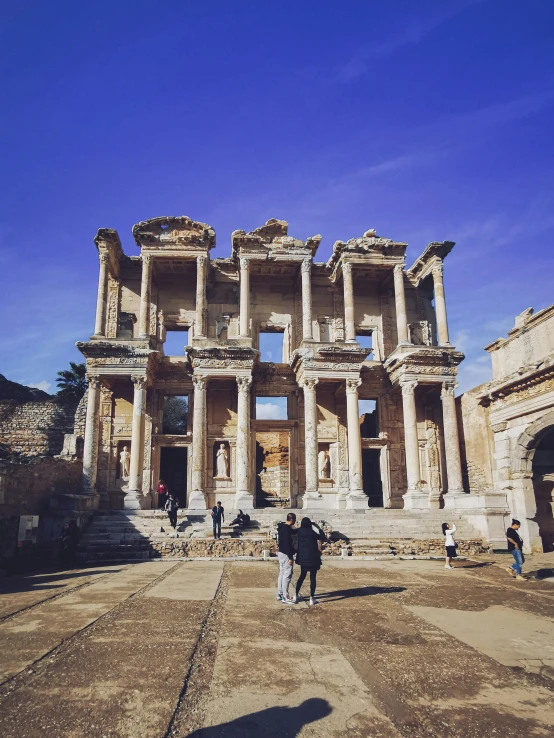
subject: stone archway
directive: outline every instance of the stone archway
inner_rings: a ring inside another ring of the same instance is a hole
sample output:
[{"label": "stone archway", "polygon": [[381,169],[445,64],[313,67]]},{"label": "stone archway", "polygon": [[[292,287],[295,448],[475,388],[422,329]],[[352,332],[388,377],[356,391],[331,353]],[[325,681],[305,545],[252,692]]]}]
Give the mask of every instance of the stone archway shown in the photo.
[{"label": "stone archway", "polygon": [[[518,439],[511,460],[511,469],[513,514],[522,521],[523,534],[527,539],[530,549],[536,551],[548,550],[551,524],[548,518],[548,511],[542,503],[543,489],[536,490],[535,486],[542,481],[542,475],[537,475],[533,464],[536,451],[545,437],[554,429],[554,411],[551,411],[531,423]],[[537,506],[537,491],[539,492],[539,505]],[[546,548],[542,545],[545,538]]]}]

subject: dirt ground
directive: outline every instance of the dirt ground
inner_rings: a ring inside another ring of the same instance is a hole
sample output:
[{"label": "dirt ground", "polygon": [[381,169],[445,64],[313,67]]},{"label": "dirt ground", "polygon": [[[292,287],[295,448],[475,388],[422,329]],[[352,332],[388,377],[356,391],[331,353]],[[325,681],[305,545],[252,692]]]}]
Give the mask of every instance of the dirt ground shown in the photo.
[{"label": "dirt ground", "polygon": [[[470,738],[551,736],[554,719],[554,579],[514,581],[506,571],[507,557],[486,557],[459,563],[454,571],[445,570],[441,561],[366,561],[325,559],[318,577],[318,605],[284,605],[276,601],[277,563],[245,561],[157,561],[5,579],[0,581],[0,737],[5,738],[158,738],[191,736],[209,738],[318,736],[411,737],[448,736]],[[534,568],[546,571],[554,565],[554,557],[542,557]]]}]

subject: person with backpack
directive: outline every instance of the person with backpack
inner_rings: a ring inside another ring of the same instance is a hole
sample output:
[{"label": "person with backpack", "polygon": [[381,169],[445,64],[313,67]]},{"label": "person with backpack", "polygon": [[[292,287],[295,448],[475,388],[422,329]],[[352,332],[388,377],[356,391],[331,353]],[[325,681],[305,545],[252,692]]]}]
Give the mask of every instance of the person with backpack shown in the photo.
[{"label": "person with backpack", "polygon": [[319,543],[327,541],[325,534],[319,526],[308,518],[304,517],[301,522],[301,526],[298,532],[297,539],[297,548],[296,563],[300,566],[301,572],[296,584],[296,594],[293,600],[294,604],[299,601],[301,588],[308,572],[310,575],[310,599],[309,603],[311,607],[317,604],[315,597],[317,573],[321,566],[321,555]]},{"label": "person with backpack", "polygon": [[164,507],[168,515],[170,523],[174,530],[176,529],[177,525],[177,513],[179,508],[178,501],[176,497],[173,493],[169,493],[169,495]]},{"label": "person with backpack", "polygon": [[506,570],[517,580],[522,581],[526,581],[526,577],[522,576],[522,566],[524,562],[523,547],[523,541],[517,532],[521,526],[520,521],[516,519],[512,519],[511,526],[508,527],[506,534],[507,537],[508,551],[511,552],[514,559],[514,564]]},{"label": "person with backpack", "polygon": [[453,558],[457,557],[456,548],[457,550],[457,544],[454,538],[454,534],[456,531],[456,527],[453,523],[452,527],[447,523],[442,523],[442,531],[445,538],[446,561],[445,566],[446,569],[453,569],[452,562]]},{"label": "person with backpack", "polygon": [[221,526],[224,521],[224,508],[219,500],[212,509],[211,513],[213,528],[213,533],[214,539],[221,539]]},{"label": "person with backpack", "polygon": [[279,565],[277,600],[286,604],[294,604],[294,600],[289,597],[289,587],[293,572],[294,556],[293,536],[298,532],[294,527],[296,520],[296,516],[293,512],[287,514],[286,522],[280,522],[277,527],[278,554],[277,554]]}]

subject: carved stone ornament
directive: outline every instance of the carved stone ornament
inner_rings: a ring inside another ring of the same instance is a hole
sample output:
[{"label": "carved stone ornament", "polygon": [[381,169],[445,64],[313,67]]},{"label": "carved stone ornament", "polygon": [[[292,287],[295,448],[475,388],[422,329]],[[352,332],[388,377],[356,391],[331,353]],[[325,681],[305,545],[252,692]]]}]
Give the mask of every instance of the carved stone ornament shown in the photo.
[{"label": "carved stone ornament", "polygon": [[237,379],[238,391],[244,393],[249,393],[252,382],[252,377],[248,376],[238,376]]},{"label": "carved stone ornament", "polygon": [[131,380],[137,390],[142,390],[146,388],[147,384],[147,377],[144,375],[131,375]]},{"label": "carved stone ornament", "polygon": [[432,267],[432,274],[434,278],[442,278],[444,273],[444,269],[442,261],[437,263]]},{"label": "carved stone ornament", "polygon": [[505,421],[503,422],[502,422],[491,425],[491,428],[494,433],[506,431],[508,423]]},{"label": "carved stone ornament", "polygon": [[241,257],[240,260],[240,268],[243,270],[247,270],[248,268],[248,264],[249,260],[247,258]]},{"label": "carved stone ornament", "polygon": [[403,395],[413,395],[416,387],[418,383],[417,380],[411,379],[405,379],[400,382],[401,390]]},{"label": "carved stone ornament", "polygon": [[206,391],[207,387],[207,378],[200,376],[192,376],[192,380],[194,387],[195,392],[200,391]]},{"label": "carved stone ornament", "polygon": [[305,378],[304,378],[301,385],[305,391],[306,390],[315,391],[315,388],[319,381],[319,379],[317,378],[311,377],[307,377]]},{"label": "carved stone ornament", "polygon": [[307,258],[302,260],[301,267],[301,271],[304,273],[309,273],[311,270],[311,266],[312,264],[311,259]]},{"label": "carved stone ornament", "polygon": [[152,255],[150,254],[144,254],[140,257],[142,258],[143,267],[145,267],[148,269],[150,268],[152,260]]},{"label": "carved stone ornament", "polygon": [[197,266],[201,268],[205,266],[207,262],[207,257],[204,255],[199,255],[197,258]]},{"label": "carved stone ornament", "polygon": [[109,261],[109,257],[107,253],[103,252],[99,253],[99,260],[100,264],[105,266],[108,265]]},{"label": "carved stone ornament", "polygon": [[342,267],[343,274],[351,274],[352,272],[352,263],[348,262],[343,262]]},{"label": "carved stone ornament", "polygon": [[454,397],[456,387],[458,386],[456,382],[446,382],[442,384],[441,393],[441,398],[446,397]]},{"label": "carved stone ornament", "polygon": [[403,265],[401,264],[396,264],[394,267],[394,272],[398,274],[399,273],[403,273],[404,269]]},{"label": "carved stone ornament", "polygon": [[346,390],[347,394],[352,394],[357,392],[359,386],[361,385],[362,381],[360,378],[352,378],[346,380]]},{"label": "carved stone ornament", "polygon": [[89,388],[92,389],[98,389],[102,386],[102,381],[99,377],[87,374],[86,377],[88,384]]}]

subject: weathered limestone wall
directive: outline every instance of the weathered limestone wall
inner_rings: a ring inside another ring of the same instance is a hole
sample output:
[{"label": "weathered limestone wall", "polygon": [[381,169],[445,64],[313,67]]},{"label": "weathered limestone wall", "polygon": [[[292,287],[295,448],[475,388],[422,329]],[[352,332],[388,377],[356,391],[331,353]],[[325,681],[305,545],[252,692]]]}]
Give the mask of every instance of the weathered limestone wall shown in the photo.
[{"label": "weathered limestone wall", "polygon": [[63,404],[52,400],[19,404],[12,402],[0,402],[0,446],[7,455],[17,457],[52,456],[60,453],[63,446],[63,438],[65,433],[73,433],[75,413],[76,408],[74,404]]},{"label": "weathered limestone wall", "polygon": [[489,411],[479,403],[479,396],[483,389],[483,384],[463,394],[456,399],[458,423],[461,451],[464,488],[466,492],[473,494],[483,494],[490,493],[493,489],[493,461],[494,435],[490,427]]},{"label": "weathered limestone wall", "polygon": [[517,316],[515,326],[508,334],[508,338],[499,340],[487,347],[491,354],[493,373],[493,381],[506,377],[526,366],[533,364],[550,354],[554,354],[554,305],[532,315],[532,308]]},{"label": "weathered limestone wall", "polygon": [[74,494],[79,491],[81,482],[82,464],[80,460],[71,461],[55,458],[36,457],[25,464],[17,464],[0,462],[0,517],[15,515],[43,515],[48,511],[50,499],[59,494]]}]

